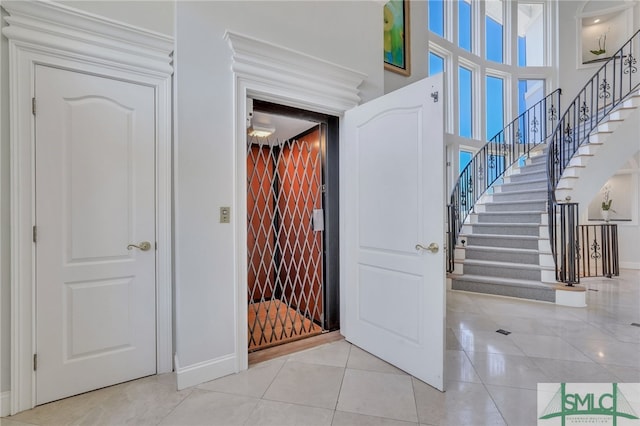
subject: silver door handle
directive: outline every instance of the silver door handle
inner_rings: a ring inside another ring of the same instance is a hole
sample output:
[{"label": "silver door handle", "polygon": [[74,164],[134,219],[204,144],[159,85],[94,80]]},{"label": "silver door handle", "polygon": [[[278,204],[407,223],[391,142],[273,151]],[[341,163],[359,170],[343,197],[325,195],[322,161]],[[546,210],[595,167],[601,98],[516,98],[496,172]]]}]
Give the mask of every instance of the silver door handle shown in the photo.
[{"label": "silver door handle", "polygon": [[139,245],[133,244],[129,244],[127,247],[128,250],[130,250],[134,248],[136,248],[142,251],[146,251],[150,250],[151,246],[150,242],[146,241],[142,241],[144,242],[139,243]]},{"label": "silver door handle", "polygon": [[437,253],[439,251],[439,247],[438,244],[432,242],[428,247],[425,247],[420,244],[416,244],[415,248],[416,250],[420,250],[429,251],[433,253]]}]

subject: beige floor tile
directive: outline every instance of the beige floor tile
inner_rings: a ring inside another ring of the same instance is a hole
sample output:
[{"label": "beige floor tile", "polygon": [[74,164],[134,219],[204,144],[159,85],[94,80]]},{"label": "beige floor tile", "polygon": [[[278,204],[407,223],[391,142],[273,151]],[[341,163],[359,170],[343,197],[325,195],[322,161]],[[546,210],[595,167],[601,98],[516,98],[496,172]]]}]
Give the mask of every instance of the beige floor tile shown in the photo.
[{"label": "beige floor tile", "polygon": [[6,417],[2,417],[4,418],[0,418],[0,426],[32,426],[33,424],[12,420],[13,419]]},{"label": "beige floor tile", "polygon": [[335,409],[337,399],[344,372],[344,368],[298,362],[289,360],[282,368],[264,395],[264,399],[323,408]]},{"label": "beige floor tile", "polygon": [[412,387],[411,376],[352,369],[347,369],[343,381],[337,406],[337,410],[412,422],[417,422],[417,417],[414,396]]},{"label": "beige floor tile", "polygon": [[462,330],[454,330],[454,333],[458,339],[461,345],[466,352],[481,352],[516,355],[525,355],[522,351],[513,341],[510,336],[488,331]]},{"label": "beige floor tile", "polygon": [[585,362],[591,361],[587,356],[561,338],[556,336],[550,336],[514,333],[510,336],[515,343],[526,355],[530,357],[547,358],[563,360],[567,360]]},{"label": "beige floor tile", "polygon": [[157,424],[190,394],[192,389],[176,392],[175,376],[171,374],[153,376],[113,386],[77,396],[42,405],[14,416],[14,420],[37,424],[66,425],[81,425],[85,424],[104,425],[134,423],[142,425]]},{"label": "beige floor tile", "polygon": [[487,385],[486,387],[497,407],[509,426],[528,426],[537,424],[537,390],[513,388],[500,386]]},{"label": "beige floor tile", "polygon": [[315,426],[331,426],[334,410],[328,409],[271,401],[261,400],[251,414],[245,425],[258,426],[292,426],[296,425]]},{"label": "beige floor tile", "polygon": [[415,426],[418,424],[414,422],[408,422],[384,418],[382,417],[369,416],[355,413],[336,411],[333,420],[332,426]]},{"label": "beige floor tile", "polygon": [[414,378],[413,383],[419,420],[421,424],[438,425],[472,426],[483,425],[505,425],[504,419],[482,383],[447,382],[446,392],[443,393]]},{"label": "beige floor tile", "polygon": [[345,367],[348,359],[351,348],[351,344],[343,340],[304,351],[289,356],[290,360],[301,362],[340,367]]},{"label": "beige floor tile", "polygon": [[614,382],[618,380],[615,374],[607,370],[602,366],[593,362],[583,362],[543,358],[531,358],[534,363],[551,379],[555,382],[568,382],[570,383],[583,382],[587,383],[592,382]]},{"label": "beige floor tile", "polygon": [[488,384],[529,389],[537,389],[537,383],[544,382],[552,382],[532,360],[525,356],[472,352],[467,354],[477,373],[484,384]]},{"label": "beige floor tile", "polygon": [[352,346],[347,364],[347,368],[386,373],[402,374],[403,375],[406,373],[390,364],[361,349],[358,346]]},{"label": "beige floor tile", "polygon": [[273,381],[277,374],[285,363],[285,359],[276,359],[265,362],[252,366],[247,370],[218,379],[198,386],[199,389],[249,396],[260,398],[266,391]]},{"label": "beige floor tile", "polygon": [[482,383],[474,368],[467,356],[463,351],[459,351],[447,350],[445,354],[445,381],[456,381],[467,382]]},{"label": "beige floor tile", "polygon": [[202,390],[194,390],[183,402],[159,424],[163,426],[187,426],[216,425],[225,426],[244,425],[251,413],[258,404],[259,399],[250,397]]}]

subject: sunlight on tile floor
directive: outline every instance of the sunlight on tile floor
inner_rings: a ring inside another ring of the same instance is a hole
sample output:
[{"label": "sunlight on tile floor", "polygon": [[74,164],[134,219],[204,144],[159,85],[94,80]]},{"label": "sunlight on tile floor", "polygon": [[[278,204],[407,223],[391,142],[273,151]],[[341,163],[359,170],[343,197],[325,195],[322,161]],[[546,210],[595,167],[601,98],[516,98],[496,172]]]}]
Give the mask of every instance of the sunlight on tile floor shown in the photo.
[{"label": "sunlight on tile floor", "polygon": [[[538,382],[640,382],[640,328],[631,326],[632,322],[640,323],[640,271],[626,271],[614,279],[593,279],[582,281],[587,290],[588,308],[570,308],[543,303],[458,292],[448,292],[446,367],[447,393],[440,392],[343,340],[254,365],[247,371],[177,392],[173,374],[150,377],[51,403],[0,421],[1,426],[50,425],[361,425],[530,425],[536,424],[536,387]],[[511,331],[507,336],[495,332],[499,328]]]}]

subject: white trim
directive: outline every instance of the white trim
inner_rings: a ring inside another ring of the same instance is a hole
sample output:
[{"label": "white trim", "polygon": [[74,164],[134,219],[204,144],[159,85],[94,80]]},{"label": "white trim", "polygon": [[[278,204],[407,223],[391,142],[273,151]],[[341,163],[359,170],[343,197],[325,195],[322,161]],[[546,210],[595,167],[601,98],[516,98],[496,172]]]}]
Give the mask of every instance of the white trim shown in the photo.
[{"label": "white trim", "polygon": [[36,64],[46,65],[143,84],[154,88],[156,101],[156,229],[158,248],[156,252],[157,306],[157,373],[172,371],[172,320],[171,169],[171,53],[173,49],[172,38],[108,20],[51,2],[3,2],[8,14],[3,34],[9,39],[10,93],[11,204],[11,355],[11,414],[31,408],[35,405],[35,375],[32,370],[31,362],[35,347],[34,270],[34,246],[31,240],[31,228],[34,221],[34,124],[30,106],[34,85],[34,71]]},{"label": "white trim", "polygon": [[[247,343],[247,274],[246,183],[246,109],[247,97],[254,97],[299,108],[342,117],[345,111],[358,105],[360,101],[358,88],[366,78],[365,74],[283,47],[227,31],[224,37],[229,42],[233,60],[235,144],[234,159],[234,182],[235,194],[233,202],[234,220],[235,261],[236,269],[234,280],[236,284],[235,301],[235,312],[236,352],[234,356],[235,367],[232,371],[246,370],[248,366]],[[202,380],[209,380],[209,376],[203,375]]]},{"label": "white trim", "polygon": [[177,389],[182,390],[229,374],[235,370],[236,364],[236,356],[231,354],[217,358],[197,363],[183,368],[179,367],[179,361],[177,355],[175,361],[176,367]]},{"label": "white trim", "polygon": [[640,262],[620,262],[620,269],[640,270]]},{"label": "white trim", "polygon": [[11,392],[9,391],[5,391],[1,393],[0,394],[0,417],[10,416],[10,408]]}]

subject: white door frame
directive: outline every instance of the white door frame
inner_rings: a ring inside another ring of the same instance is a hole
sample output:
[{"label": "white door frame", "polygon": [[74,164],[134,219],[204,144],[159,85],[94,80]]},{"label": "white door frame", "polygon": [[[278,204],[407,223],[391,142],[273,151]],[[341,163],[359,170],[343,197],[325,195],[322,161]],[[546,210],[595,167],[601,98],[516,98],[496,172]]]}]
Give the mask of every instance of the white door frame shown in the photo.
[{"label": "white door frame", "polygon": [[16,2],[2,3],[9,14],[3,33],[9,40],[10,91],[11,241],[11,415],[35,406],[35,375],[32,365],[35,343],[35,247],[32,240],[32,228],[35,216],[34,160],[35,134],[34,117],[32,113],[32,98],[35,92],[34,81],[36,65],[50,66],[112,78],[153,87],[155,92],[156,239],[157,243],[156,258],[157,373],[172,371],[172,268],[171,225],[171,87],[173,38],[106,19],[59,4],[47,2]]},{"label": "white door frame", "polygon": [[236,317],[235,321],[236,335],[236,372],[247,369],[248,365],[247,318],[247,228],[246,149],[247,97],[254,97],[263,100],[316,112],[342,117],[345,111],[358,105],[360,101],[358,88],[365,78],[365,74],[280,46],[231,32],[226,32],[224,36],[231,48],[233,61],[235,144],[235,165],[234,176],[235,198],[233,202],[235,217],[233,221],[236,249],[236,288],[235,297]]}]

